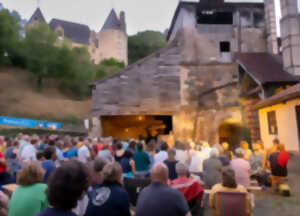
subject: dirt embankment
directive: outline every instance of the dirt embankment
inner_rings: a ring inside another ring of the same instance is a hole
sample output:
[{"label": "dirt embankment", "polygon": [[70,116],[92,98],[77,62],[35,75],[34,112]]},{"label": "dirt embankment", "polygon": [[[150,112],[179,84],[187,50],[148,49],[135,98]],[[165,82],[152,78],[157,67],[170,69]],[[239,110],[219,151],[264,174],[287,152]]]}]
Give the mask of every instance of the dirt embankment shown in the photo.
[{"label": "dirt embankment", "polygon": [[64,119],[72,117],[75,117],[79,119],[89,118],[91,106],[91,100],[75,100],[63,94],[55,87],[47,86],[40,91],[37,91],[34,86],[34,82],[28,72],[23,70],[12,68],[0,68],[0,116],[3,115],[9,116],[39,118],[60,119]]}]

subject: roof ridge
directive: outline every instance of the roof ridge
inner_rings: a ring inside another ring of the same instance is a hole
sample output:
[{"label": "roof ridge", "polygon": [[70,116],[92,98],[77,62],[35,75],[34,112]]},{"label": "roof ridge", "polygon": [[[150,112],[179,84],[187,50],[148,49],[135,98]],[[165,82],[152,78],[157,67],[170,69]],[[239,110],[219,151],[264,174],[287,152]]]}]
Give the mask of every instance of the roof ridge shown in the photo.
[{"label": "roof ridge", "polygon": [[68,23],[73,24],[84,26],[89,28],[89,26],[85,24],[74,22],[70,21],[57,18],[52,18],[50,22],[51,24],[51,22],[56,20],[57,21]]}]

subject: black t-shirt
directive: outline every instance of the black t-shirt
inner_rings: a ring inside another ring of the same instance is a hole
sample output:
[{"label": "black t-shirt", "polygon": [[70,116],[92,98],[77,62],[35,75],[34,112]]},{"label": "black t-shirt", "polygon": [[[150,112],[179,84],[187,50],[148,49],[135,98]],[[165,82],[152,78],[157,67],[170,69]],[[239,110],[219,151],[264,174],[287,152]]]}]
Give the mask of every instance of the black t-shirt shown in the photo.
[{"label": "black t-shirt", "polygon": [[136,216],[185,216],[189,211],[189,207],[185,198],[180,192],[174,189],[155,182],[143,189],[139,196],[136,209]]},{"label": "black t-shirt", "polygon": [[169,170],[169,179],[173,180],[177,178],[176,167],[176,163],[177,165],[178,161],[171,161],[165,160],[164,162],[168,168]]}]

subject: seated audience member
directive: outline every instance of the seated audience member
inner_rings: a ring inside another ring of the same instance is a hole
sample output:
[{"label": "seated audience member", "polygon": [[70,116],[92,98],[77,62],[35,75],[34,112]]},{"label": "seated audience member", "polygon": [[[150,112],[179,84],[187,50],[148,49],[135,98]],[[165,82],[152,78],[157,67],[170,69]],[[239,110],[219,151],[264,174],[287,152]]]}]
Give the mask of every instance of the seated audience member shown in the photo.
[{"label": "seated audience member", "polygon": [[0,185],[8,184],[10,181],[10,175],[7,171],[7,163],[5,158],[3,154],[0,151]]},{"label": "seated audience member", "polygon": [[19,185],[13,193],[10,201],[8,205],[8,216],[19,216],[23,215],[30,216],[34,216],[41,211],[48,207],[48,203],[45,192],[47,188],[47,185],[42,183],[43,181],[44,173],[45,173],[43,169],[37,161],[33,161],[31,162],[27,162],[23,165],[22,169],[18,171],[17,176],[17,184]]},{"label": "seated audience member", "polygon": [[257,143],[259,147],[259,151],[263,156],[263,168],[266,168],[268,166],[267,155],[267,151],[265,150],[264,143],[262,140],[259,140]]},{"label": "seated audience member", "polygon": [[251,174],[252,177],[257,180],[260,185],[264,184],[263,183],[263,177],[265,173],[264,171],[263,164],[263,155],[260,151],[260,145],[258,144],[253,144],[253,153],[250,158]]},{"label": "seated audience member", "polygon": [[185,145],[183,145],[185,144],[179,141],[176,141],[174,145],[176,150],[176,160],[182,162],[182,163],[186,163],[188,159],[188,156]]},{"label": "seated audience member", "polygon": [[4,193],[1,190],[0,192],[0,216],[6,216],[8,215],[7,211],[7,207],[9,200],[8,196]]},{"label": "seated audience member", "polygon": [[56,162],[56,151],[55,147],[51,146],[49,146],[44,150],[43,154],[46,160],[45,160],[42,162],[41,163],[42,168],[45,170],[44,181],[46,184],[47,182],[47,181],[52,172],[56,169],[55,160]]},{"label": "seated audience member", "polygon": [[123,172],[123,177],[132,178],[136,175],[135,163],[133,159],[133,155],[131,151],[130,150],[126,150],[124,154],[124,156],[120,161]]},{"label": "seated audience member", "polygon": [[167,154],[168,147],[167,143],[163,142],[161,145],[161,148],[159,152],[155,154],[157,155],[154,156],[154,163],[162,162],[166,160],[168,157],[168,152]]},{"label": "seated audience member", "polygon": [[193,175],[199,176],[202,180],[203,176],[203,157],[201,152],[200,145],[196,145],[195,148],[194,152],[191,156],[189,168],[190,173],[195,174]]},{"label": "seated audience member", "polygon": [[47,194],[48,199],[51,206],[45,210],[39,213],[37,216],[78,216],[71,211],[76,207],[78,202],[84,195],[88,188],[89,178],[86,166],[80,162],[75,160],[64,163],[61,167],[58,167],[50,177],[48,185]]},{"label": "seated audience member", "polygon": [[233,158],[233,153],[230,149],[229,143],[225,142],[222,143],[223,151],[223,155],[226,155],[230,162]]},{"label": "seated audience member", "polygon": [[240,145],[240,146],[244,151],[244,159],[248,160],[249,162],[252,154],[252,152],[249,148],[249,146],[248,142],[244,141],[242,141]]},{"label": "seated audience member", "polygon": [[128,146],[127,150],[131,151],[133,155],[135,154],[136,150],[137,143],[133,140],[131,142],[130,140],[129,147]]},{"label": "seated audience member", "polygon": [[151,168],[154,164],[154,157],[156,153],[156,141],[152,139],[152,140],[149,141],[146,146],[146,152],[149,156],[150,162],[149,169],[151,169]]},{"label": "seated audience member", "polygon": [[[214,210],[217,206],[216,201],[217,203],[216,196],[219,191],[220,192],[236,192],[247,193],[247,189],[244,187],[240,185],[239,186],[235,180],[235,171],[228,167],[226,168],[224,168],[222,174],[222,183],[220,184],[216,184],[211,190],[209,197],[209,203],[210,207],[214,208]],[[251,207],[250,200],[248,194],[246,196],[246,203],[247,203],[245,211],[246,211],[246,215],[249,216],[251,215]],[[216,215],[216,211],[215,211],[213,215]]]},{"label": "seated audience member", "polygon": [[272,154],[277,152],[278,150],[278,146],[280,143],[281,142],[277,139],[274,139],[273,142],[273,146],[267,150],[267,151],[269,158],[271,154],[272,156]]},{"label": "seated audience member", "polygon": [[234,171],[237,184],[242,185],[245,187],[249,187],[250,185],[250,165],[248,161],[244,159],[244,153],[245,153],[244,149],[240,148],[237,148],[235,152],[237,157],[231,161],[230,166]]},{"label": "seated audience member", "polygon": [[210,152],[210,158],[203,161],[203,179],[207,187],[210,188],[214,185],[221,182],[222,177],[221,173],[222,169],[222,164],[219,159],[218,156],[219,153],[217,149],[216,148],[212,148]]},{"label": "seated audience member", "polygon": [[288,176],[288,173],[287,166],[290,155],[285,151],[285,147],[283,144],[279,144],[277,147],[277,151],[271,154],[269,160],[270,160],[270,164],[272,176],[272,185],[276,191],[277,189],[278,191],[278,186],[282,183],[284,178]]},{"label": "seated audience member", "polygon": [[18,148],[19,148],[19,142],[14,140],[12,148],[8,153],[7,151],[7,161],[6,159],[7,165],[7,171],[12,178],[15,183],[16,175],[17,171],[21,168],[21,166]]},{"label": "seated audience member", "polygon": [[76,158],[78,155],[77,144],[76,140],[72,140],[72,142],[70,142],[66,143],[67,147],[66,151],[63,153],[63,157],[69,159]]},{"label": "seated audience member", "polygon": [[91,183],[92,187],[102,183],[103,181],[103,176],[102,171],[104,167],[108,162],[107,160],[98,158],[95,158],[95,159],[92,164],[92,166]]},{"label": "seated audience member", "polygon": [[122,187],[122,169],[119,163],[115,162],[106,164],[102,171],[103,177],[104,182],[100,185],[96,186],[91,193],[91,195],[87,210],[85,216],[95,216],[99,215],[112,216],[130,216],[130,208],[129,197],[126,191]]},{"label": "seated audience member", "polygon": [[180,192],[174,189],[167,186],[168,178],[168,168],[162,163],[157,163],[152,167],[150,174],[152,183],[148,186],[143,189],[139,196],[136,209],[136,216],[190,216],[189,207],[185,198]]},{"label": "seated audience member", "polygon": [[83,163],[87,163],[91,159],[91,155],[88,145],[89,147],[89,142],[88,140],[84,140],[82,145],[81,146],[78,150],[78,160]]},{"label": "seated audience member", "polygon": [[103,159],[107,160],[108,161],[112,161],[113,158],[112,157],[111,151],[109,149],[109,144],[108,144],[105,142],[102,147],[100,151],[98,152],[97,157]]},{"label": "seated audience member", "polygon": [[23,160],[24,161],[29,161],[36,160],[36,152],[37,152],[36,148],[38,144],[38,140],[36,139],[32,139],[29,144],[24,147],[22,153],[21,152],[21,157]]},{"label": "seated audience member", "polygon": [[124,156],[125,151],[124,150],[123,144],[119,141],[118,141],[116,145],[115,157],[114,155],[114,157],[116,162],[120,163],[122,159]]},{"label": "seated audience member", "polygon": [[172,181],[171,184],[173,188],[179,190],[185,197],[191,209],[197,204],[201,204],[202,197],[203,193],[203,188],[200,183],[200,182],[192,178],[188,177],[189,175],[188,167],[183,163],[180,162],[176,164],[176,172],[178,176],[178,178]]},{"label": "seated audience member", "polygon": [[168,167],[169,173],[169,179],[172,180],[176,179],[177,177],[176,169],[175,167],[178,162],[176,159],[176,150],[172,148],[171,148],[169,149],[168,150],[168,159],[164,161],[165,165]]},{"label": "seated audience member", "polygon": [[146,176],[149,172],[150,160],[149,155],[142,149],[144,148],[142,143],[138,143],[137,146],[137,150],[133,158],[135,163],[136,173],[136,174],[138,177],[142,177]]}]

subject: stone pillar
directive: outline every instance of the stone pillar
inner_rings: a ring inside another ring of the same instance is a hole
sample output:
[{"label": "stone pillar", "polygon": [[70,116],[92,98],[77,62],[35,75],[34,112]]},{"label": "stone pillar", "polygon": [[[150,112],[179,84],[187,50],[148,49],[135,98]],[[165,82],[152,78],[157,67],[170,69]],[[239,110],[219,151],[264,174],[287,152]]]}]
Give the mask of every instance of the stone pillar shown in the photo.
[{"label": "stone pillar", "polygon": [[92,125],[91,136],[96,137],[102,137],[102,129],[101,118],[100,116],[98,117],[92,117]]},{"label": "stone pillar", "polygon": [[279,51],[277,39],[277,29],[276,22],[275,5],[275,1],[273,0],[264,0],[265,6],[265,22],[267,37],[267,42],[268,52],[272,54],[278,54]]},{"label": "stone pillar", "polygon": [[300,75],[300,16],[298,13],[298,5],[297,0],[281,0],[280,2],[281,6],[282,18],[280,22],[281,28],[282,47],[283,59],[284,69],[290,73],[294,75]]}]

